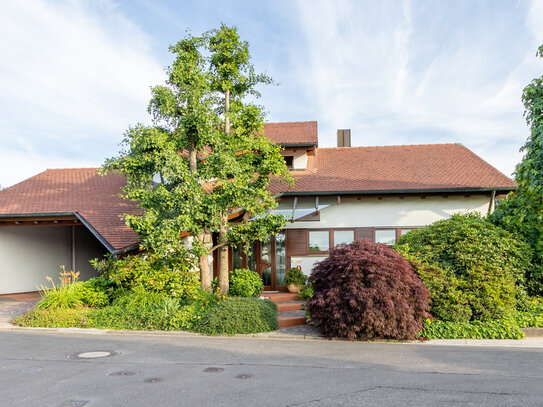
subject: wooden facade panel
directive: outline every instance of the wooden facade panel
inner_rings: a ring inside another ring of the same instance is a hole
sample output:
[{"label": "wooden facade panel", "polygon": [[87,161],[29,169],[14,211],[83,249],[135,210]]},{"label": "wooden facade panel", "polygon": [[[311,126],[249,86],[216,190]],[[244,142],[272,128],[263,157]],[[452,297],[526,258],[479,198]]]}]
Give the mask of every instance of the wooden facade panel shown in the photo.
[{"label": "wooden facade panel", "polygon": [[286,255],[289,256],[308,255],[308,229],[286,229]]},{"label": "wooden facade panel", "polygon": [[365,227],[363,228],[356,228],[355,231],[355,239],[356,241],[363,240],[368,240],[373,241],[374,239],[374,228],[370,227]]}]

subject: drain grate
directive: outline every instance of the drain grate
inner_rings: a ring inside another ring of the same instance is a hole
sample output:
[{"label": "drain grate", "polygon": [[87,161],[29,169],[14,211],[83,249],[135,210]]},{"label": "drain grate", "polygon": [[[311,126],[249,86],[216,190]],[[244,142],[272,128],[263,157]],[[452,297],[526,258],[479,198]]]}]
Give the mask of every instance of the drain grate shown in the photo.
[{"label": "drain grate", "polygon": [[240,375],[236,376],[236,379],[249,379],[253,377],[253,375],[251,374],[238,374]]},{"label": "drain grate", "polygon": [[216,367],[209,367],[205,369],[204,372],[209,373],[219,373],[224,371],[224,368]]},{"label": "drain grate", "polygon": [[135,371],[118,371],[116,372],[109,372],[105,374],[108,376],[114,376],[112,377],[119,376],[134,376],[139,374],[141,372]]},{"label": "drain grate", "polygon": [[97,351],[92,351],[78,352],[67,355],[67,358],[72,359],[80,359],[80,360],[100,358],[110,357],[118,354],[114,351],[96,350]]}]

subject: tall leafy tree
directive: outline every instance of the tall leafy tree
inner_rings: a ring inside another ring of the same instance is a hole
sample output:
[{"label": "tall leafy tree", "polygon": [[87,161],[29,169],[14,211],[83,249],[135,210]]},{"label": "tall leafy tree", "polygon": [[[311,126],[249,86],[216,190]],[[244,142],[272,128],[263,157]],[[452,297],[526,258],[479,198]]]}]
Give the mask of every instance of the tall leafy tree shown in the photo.
[{"label": "tall leafy tree", "polygon": [[[208,255],[215,250],[220,250],[221,268],[220,289],[228,292],[228,245],[264,238],[284,226],[284,219],[267,213],[276,203],[266,188],[272,175],[291,179],[277,146],[262,135],[263,117],[262,108],[242,101],[244,96],[257,93],[253,88],[258,82],[268,81],[267,77],[254,75],[252,68],[248,63],[248,44],[240,42],[235,29],[223,27],[198,38],[190,35],[170,48],[177,58],[169,69],[167,85],[153,87],[149,109],[154,121],[153,126],[138,125],[128,130],[124,142],[125,149],[120,156],[106,161],[105,171],[116,170],[128,179],[123,195],[128,199],[139,201],[142,212],[139,216],[127,216],[127,222],[142,238],[142,246],[166,256],[189,256],[200,266],[202,287],[211,290]],[[232,54],[239,55],[228,61],[232,75],[219,74],[217,56],[226,53],[222,43],[217,42],[217,35],[227,29],[236,34]],[[244,209],[248,215],[243,223],[228,224],[229,214]],[[212,232],[219,232],[219,239],[214,246],[212,240]],[[187,232],[193,240],[189,246],[182,237]]]},{"label": "tall leafy tree", "polygon": [[[152,87],[152,96],[148,110],[153,117],[154,126],[137,125],[126,132],[123,144],[125,148],[119,157],[108,159],[104,166],[105,171],[115,170],[124,175],[127,181],[123,197],[138,202],[143,211],[141,215],[126,216],[127,224],[139,233],[144,247],[158,252],[164,256],[192,256],[198,259],[201,275],[202,288],[211,289],[207,245],[209,234],[215,223],[213,208],[205,189],[205,162],[198,161],[198,156],[204,155],[210,146],[216,143],[216,124],[218,119],[213,108],[213,98],[206,58],[202,55],[201,48],[205,43],[204,39],[190,35],[168,49],[177,57],[168,71],[167,85]],[[189,252],[179,235],[185,231],[195,238]]]},{"label": "tall leafy tree", "polygon": [[[268,156],[272,150],[265,140],[256,135],[262,131],[263,115],[259,107],[246,103],[245,100],[249,95],[260,96],[255,86],[262,83],[269,84],[273,82],[266,74],[256,74],[253,66],[250,62],[249,44],[245,41],[241,41],[236,28],[222,24],[220,28],[208,33],[213,91],[218,92],[223,102],[219,107],[219,113],[223,113],[224,123],[224,145],[231,145],[228,151],[246,151],[256,155],[259,159],[235,159],[237,167],[228,176],[235,178],[235,182],[223,183],[221,192],[229,198],[221,200],[223,206],[220,212],[219,242],[222,246],[220,247],[218,284],[222,291],[228,291],[228,213],[237,206],[251,208],[253,215],[262,212],[253,206],[255,199],[260,200],[259,204],[267,208],[274,206],[265,188],[269,181],[268,172],[288,177],[288,173],[282,168],[265,167],[270,163],[278,163],[281,158]],[[260,174],[253,180],[254,173]],[[252,189],[247,190],[245,185]],[[260,190],[254,189],[265,187]],[[262,214],[261,217],[269,215]]]},{"label": "tall leafy tree", "polygon": [[[523,160],[516,166],[515,177],[518,187],[516,194],[512,194],[498,205],[495,212],[490,216],[490,220],[508,230],[518,233],[532,246],[534,253],[534,268],[527,280],[528,289],[534,294],[543,294],[543,75],[532,80],[530,84],[524,88],[522,99],[525,109],[525,117],[530,130],[530,136],[521,149],[524,153]],[[541,45],[536,53],[538,57],[543,58],[543,45]]]}]

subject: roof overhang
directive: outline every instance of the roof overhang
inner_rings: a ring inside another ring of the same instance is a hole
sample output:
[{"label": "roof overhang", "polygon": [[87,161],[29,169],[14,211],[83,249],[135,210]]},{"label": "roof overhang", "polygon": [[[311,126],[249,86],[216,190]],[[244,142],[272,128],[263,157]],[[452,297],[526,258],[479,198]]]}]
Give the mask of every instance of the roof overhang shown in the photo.
[{"label": "roof overhang", "polygon": [[460,187],[458,188],[441,188],[419,189],[406,189],[384,190],[349,190],[327,191],[287,191],[277,194],[276,197],[289,196],[313,196],[318,195],[322,196],[331,195],[354,195],[358,196],[367,195],[377,196],[392,195],[407,195],[442,194],[463,194],[486,193],[494,192],[497,194],[506,194],[517,189],[513,187]]},{"label": "roof overhang", "polygon": [[278,144],[284,148],[301,148],[305,147],[310,148],[315,148],[317,147],[317,143],[311,142],[309,143],[276,143]]},{"label": "roof overhang", "polygon": [[46,213],[30,213],[0,214],[0,223],[8,222],[20,226],[47,225],[70,226],[83,224],[95,237],[111,254],[115,255],[120,254],[134,250],[138,248],[139,244],[132,245],[122,249],[116,249],[87,222],[87,220],[77,212],[50,212]]}]

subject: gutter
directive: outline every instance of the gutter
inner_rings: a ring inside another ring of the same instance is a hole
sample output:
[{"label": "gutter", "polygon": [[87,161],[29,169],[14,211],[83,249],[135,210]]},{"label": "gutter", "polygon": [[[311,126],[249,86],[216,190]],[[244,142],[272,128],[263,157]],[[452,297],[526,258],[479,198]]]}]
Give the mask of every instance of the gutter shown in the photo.
[{"label": "gutter", "polygon": [[317,147],[317,143],[275,143],[285,148],[308,147]]},{"label": "gutter", "polygon": [[515,191],[517,187],[505,187],[501,188],[491,187],[471,187],[465,188],[425,189],[414,189],[392,190],[366,190],[360,191],[346,190],[330,191],[308,191],[300,192],[292,191],[282,192],[274,196],[276,197],[289,196],[312,196],[317,195],[321,196],[332,195],[384,195],[407,194],[441,193],[461,193],[484,192],[492,192],[497,193]]},{"label": "gutter", "polygon": [[52,216],[78,216],[73,212],[48,212],[44,213],[34,213],[12,214],[0,214],[0,218],[18,218],[31,217]]}]

